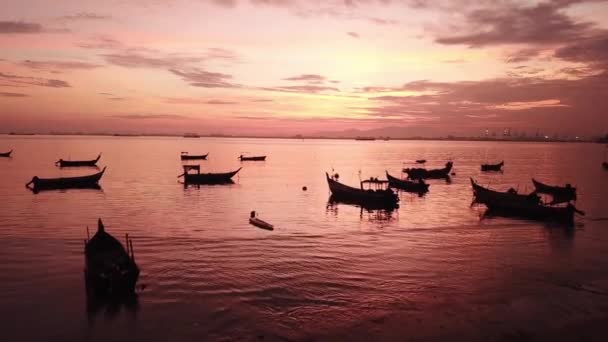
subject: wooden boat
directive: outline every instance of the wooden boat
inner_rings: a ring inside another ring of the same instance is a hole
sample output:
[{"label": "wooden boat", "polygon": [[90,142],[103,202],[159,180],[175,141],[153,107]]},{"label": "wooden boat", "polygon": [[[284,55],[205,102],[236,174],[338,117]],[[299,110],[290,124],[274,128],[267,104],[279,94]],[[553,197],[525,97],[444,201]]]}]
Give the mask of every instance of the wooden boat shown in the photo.
[{"label": "wooden boat", "polygon": [[577,197],[576,192],[576,188],[571,186],[570,184],[566,184],[564,187],[558,186],[553,186],[542,183],[534,179],[531,180],[535,186],[536,192],[550,195],[554,197],[554,200],[558,199],[560,204],[562,202],[567,202],[571,200],[576,200]]},{"label": "wooden boat", "polygon": [[[206,184],[210,185],[219,184],[228,184],[233,183],[231,178],[237,174],[241,169],[241,168],[234,171],[223,173],[200,173],[200,165],[183,165],[184,173],[177,177],[184,177],[184,184]],[[196,171],[196,173],[188,173],[192,170]]]},{"label": "wooden boat", "polygon": [[0,153],[0,157],[11,157],[11,154],[13,150],[11,150],[7,152]]},{"label": "wooden boat", "polygon": [[491,212],[497,215],[519,217],[547,221],[554,221],[567,224],[573,224],[574,220],[574,213],[585,214],[581,211],[577,210],[573,205],[563,206],[550,206],[542,204],[539,196],[534,192],[530,194],[519,194],[512,188],[506,192],[500,192],[488,189],[479,185],[471,178],[471,182],[476,203],[484,204]]},{"label": "wooden boat", "polygon": [[502,167],[504,166],[504,161],[499,162],[501,163],[493,164],[482,164],[481,167],[481,171],[490,172],[497,172],[502,171]]},{"label": "wooden boat", "polygon": [[420,179],[417,182],[406,180],[401,179],[391,176],[387,171],[386,174],[390,187],[406,191],[407,192],[420,193],[424,193],[428,192],[429,184],[424,183],[424,180]]},{"label": "wooden boat", "polygon": [[98,219],[98,230],[92,238],[88,240],[88,227],[87,230],[87,240],[85,240],[85,280],[88,294],[99,296],[117,296],[133,294],[140,271],[135,261],[132,241],[126,234],[126,248],[115,238],[105,231],[102,221]]},{"label": "wooden boat", "polygon": [[436,179],[449,178],[450,170],[451,172],[454,163],[450,161],[446,163],[445,168],[439,169],[433,169],[429,170],[422,168],[407,168],[403,169],[403,172],[408,174],[408,178],[413,179]]},{"label": "wooden boat", "polygon": [[426,163],[426,159],[421,159],[414,161],[419,164],[423,164]]},{"label": "wooden boat", "polygon": [[97,157],[96,159],[90,160],[74,161],[59,159],[55,164],[59,166],[60,167],[86,167],[84,166],[91,167],[96,166],[96,164],[100,158],[101,156],[101,152]]},{"label": "wooden boat", "polygon": [[107,168],[105,167],[100,172],[90,175],[75,177],[49,178],[40,178],[35,175],[30,182],[25,185],[33,191],[58,189],[79,188],[99,188],[98,183]]},{"label": "wooden boat", "polygon": [[181,152],[180,159],[183,160],[206,160],[208,155],[208,153],[203,155],[189,155],[188,152]]},{"label": "wooden boat", "polygon": [[274,226],[273,225],[258,218],[257,217],[257,213],[253,210],[250,215],[249,222],[251,224],[262,229],[270,230],[274,230]]},{"label": "wooden boat", "polygon": [[[337,174],[331,177],[326,172],[326,178],[333,198],[339,201],[350,203],[358,204],[365,207],[372,206],[387,208],[392,208],[397,207],[399,200],[398,196],[388,187],[388,181],[373,179],[366,180],[361,182],[361,187],[357,188],[351,187],[338,182],[338,176]],[[366,184],[370,187],[375,187],[375,189],[363,189]]]},{"label": "wooden boat", "polygon": [[241,161],[265,161],[266,157],[267,156],[253,156],[249,157],[241,155],[239,157],[240,162]]}]

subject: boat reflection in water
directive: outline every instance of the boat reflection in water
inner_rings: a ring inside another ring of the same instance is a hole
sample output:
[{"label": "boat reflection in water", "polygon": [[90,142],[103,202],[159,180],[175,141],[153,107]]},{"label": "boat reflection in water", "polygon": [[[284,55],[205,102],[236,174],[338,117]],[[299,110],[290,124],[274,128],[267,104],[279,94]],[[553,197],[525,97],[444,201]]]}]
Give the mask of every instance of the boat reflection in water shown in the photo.
[{"label": "boat reflection in water", "polygon": [[331,195],[328,200],[326,207],[326,213],[330,214],[334,216],[338,216],[339,208],[341,206],[352,206],[360,208],[360,214],[359,214],[361,221],[366,220],[370,222],[390,222],[396,220],[395,213],[397,213],[396,208],[386,208],[381,206],[367,205],[363,205],[350,201],[346,201]]}]

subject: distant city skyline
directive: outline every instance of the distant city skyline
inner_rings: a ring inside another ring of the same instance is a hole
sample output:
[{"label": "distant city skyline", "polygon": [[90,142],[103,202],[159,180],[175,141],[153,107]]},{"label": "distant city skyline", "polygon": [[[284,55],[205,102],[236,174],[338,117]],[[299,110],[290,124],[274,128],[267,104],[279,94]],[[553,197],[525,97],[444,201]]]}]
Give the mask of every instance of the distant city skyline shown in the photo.
[{"label": "distant city skyline", "polygon": [[378,136],[404,137],[483,136],[485,130],[498,134],[506,129],[531,135],[538,130],[549,136],[589,137],[605,135],[608,130],[608,115],[604,107],[608,91],[608,0],[505,1],[335,0],[133,0],[85,1],[5,0],[0,19],[0,123],[2,132],[55,132],[165,134],[181,135],[186,133],[261,136],[321,135],[325,133],[369,131]]}]

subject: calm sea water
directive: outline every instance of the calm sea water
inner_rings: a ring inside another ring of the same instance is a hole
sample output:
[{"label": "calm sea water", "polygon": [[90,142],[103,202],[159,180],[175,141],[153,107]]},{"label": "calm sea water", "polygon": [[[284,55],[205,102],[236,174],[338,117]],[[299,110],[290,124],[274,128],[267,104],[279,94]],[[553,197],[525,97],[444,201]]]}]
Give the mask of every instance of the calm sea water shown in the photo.
[{"label": "calm sea water", "polygon": [[[601,169],[605,146],[590,144],[566,144],[463,142],[434,142],[179,138],[0,136],[0,151],[14,148],[14,158],[0,160],[0,329],[5,340],[80,341],[160,340],[164,341],[320,339],[331,340],[435,338],[461,335],[478,339],[546,336],[589,321],[608,319],[608,200],[608,173]],[[107,230],[121,240],[127,231],[133,239],[137,261],[142,271],[137,303],[93,309],[87,306],[83,277],[83,244],[87,224],[93,233],[97,218],[103,218]],[[483,208],[471,208],[470,177],[498,189],[532,190],[531,176],[548,183],[573,183],[580,191],[577,206],[588,213],[571,229],[527,221],[499,218],[481,219]],[[455,162],[453,182],[433,181],[426,197],[402,193],[399,209],[393,212],[369,211],[345,204],[328,204],[329,194],[324,172],[339,172],[343,183],[357,185],[360,177],[399,175],[401,168],[420,158],[428,159],[427,167],[442,167],[447,159]],[[99,167],[108,166],[99,190],[50,191],[34,194],[23,186],[34,176],[51,177],[95,173],[95,168],[59,169],[53,165],[58,158],[91,159],[102,151]],[[183,188],[176,176],[182,172],[179,152],[209,153],[209,160],[200,162],[204,171],[219,172],[243,167],[232,185]],[[251,209],[276,226],[273,232],[261,230],[247,224]],[[481,174],[480,163],[506,161],[503,174]],[[243,152],[269,155],[265,163],[240,163],[236,157]]]}]

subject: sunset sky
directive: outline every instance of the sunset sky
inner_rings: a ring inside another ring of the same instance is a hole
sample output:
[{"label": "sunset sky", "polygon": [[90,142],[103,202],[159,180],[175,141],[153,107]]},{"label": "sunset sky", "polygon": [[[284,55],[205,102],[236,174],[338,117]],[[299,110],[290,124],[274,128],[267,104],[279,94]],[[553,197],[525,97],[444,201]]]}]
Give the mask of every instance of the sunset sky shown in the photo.
[{"label": "sunset sky", "polygon": [[405,136],[478,135],[486,129],[540,130],[550,134],[590,135],[605,134],[608,128],[608,1],[590,1],[383,0],[3,0],[0,15],[0,132],[19,131],[181,133],[268,135],[286,135],[388,128]]}]

